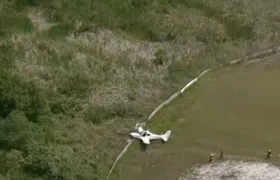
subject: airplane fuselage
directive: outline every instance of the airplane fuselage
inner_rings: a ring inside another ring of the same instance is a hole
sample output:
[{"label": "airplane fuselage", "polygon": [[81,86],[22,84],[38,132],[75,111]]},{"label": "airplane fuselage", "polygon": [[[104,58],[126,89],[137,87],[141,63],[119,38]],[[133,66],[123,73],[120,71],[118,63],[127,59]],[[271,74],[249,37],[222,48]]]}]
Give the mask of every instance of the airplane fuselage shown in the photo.
[{"label": "airplane fuselage", "polygon": [[150,133],[152,132],[147,131],[142,134],[142,135],[136,132],[134,132],[130,133],[130,135],[132,138],[141,139],[141,137],[147,137],[151,140],[161,139],[161,135]]},{"label": "airplane fuselage", "polygon": [[161,140],[165,142],[168,138],[170,134],[169,135],[165,134],[160,135],[152,133],[147,130],[146,131],[142,130],[144,131],[134,132],[130,133],[130,137],[134,138],[132,139],[137,139],[142,141],[145,144],[150,144],[150,141],[153,140]]}]

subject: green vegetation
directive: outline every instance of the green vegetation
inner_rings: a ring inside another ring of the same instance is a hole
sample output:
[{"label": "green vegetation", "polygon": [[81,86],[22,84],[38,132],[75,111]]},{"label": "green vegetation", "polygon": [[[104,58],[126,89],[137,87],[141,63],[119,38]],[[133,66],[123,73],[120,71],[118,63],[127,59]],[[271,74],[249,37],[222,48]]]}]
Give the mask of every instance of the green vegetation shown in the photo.
[{"label": "green vegetation", "polygon": [[235,67],[231,69],[221,69],[213,71],[203,77],[180,97],[176,99],[157,114],[148,124],[148,128],[154,131],[161,133],[172,127],[172,135],[167,143],[154,142],[147,148],[146,152],[142,152],[138,143],[134,142],[126,153],[119,162],[114,171],[110,179],[123,180],[129,180],[132,176],[134,180],[148,179],[153,178],[154,180],[169,179],[178,179],[184,172],[188,172],[193,165],[207,164],[209,153],[214,153],[214,162],[223,162],[218,159],[221,148],[224,152],[224,159],[252,159],[260,161],[265,161],[266,153],[268,149],[272,149],[272,158],[267,161],[276,165],[280,165],[278,137],[279,132],[278,128],[280,112],[277,108],[280,104],[279,99],[280,82],[279,81],[280,73],[279,69],[280,65],[279,55],[271,59],[269,63],[252,64],[248,66]]},{"label": "green vegetation", "polygon": [[1,126],[0,130],[1,156],[0,174],[7,179],[85,179],[104,178],[118,154],[126,143],[127,134],[136,122],[144,121],[155,107],[197,74],[202,69],[224,63],[243,55],[273,46],[279,42],[279,2],[274,0],[264,1],[259,0],[250,2],[238,0],[233,2],[226,2],[219,0],[171,0],[131,0],[127,1],[117,0],[1,0],[0,5],[0,103]]}]

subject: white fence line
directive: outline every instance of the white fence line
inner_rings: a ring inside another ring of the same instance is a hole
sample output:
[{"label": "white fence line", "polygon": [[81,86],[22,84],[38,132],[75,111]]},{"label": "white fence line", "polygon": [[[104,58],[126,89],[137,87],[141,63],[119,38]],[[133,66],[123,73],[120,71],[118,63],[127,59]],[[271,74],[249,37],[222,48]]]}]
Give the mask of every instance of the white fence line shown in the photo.
[{"label": "white fence line", "polygon": [[[238,58],[229,62],[230,65],[233,65],[238,63],[242,63],[242,61],[243,61],[248,64],[254,63],[259,61],[264,60],[270,57],[271,56],[280,54],[280,46],[278,47],[272,48],[259,53],[255,53],[251,55],[246,56],[241,58]],[[211,68],[206,70],[205,70],[201,73],[194,79],[188,83],[179,91],[175,93],[157,107],[149,116],[147,122],[136,123],[135,128],[136,129],[139,123],[140,124],[144,125],[149,121],[150,121],[153,116],[162,108],[173,100],[181,94],[185,92],[184,91],[190,87],[200,78],[207,73],[212,70]],[[128,140],[128,143],[120,154],[116,159],[107,176],[106,180],[108,180],[114,168],[118,161],[128,149],[132,142],[131,140]],[[225,65],[221,64],[217,66],[219,67],[223,67]]]},{"label": "white fence line", "polygon": [[152,112],[148,118],[148,121],[150,121],[150,120],[162,107],[166,105],[174,99],[180,94],[180,91],[179,91],[175,93],[162,103]]},{"label": "white fence line", "polygon": [[183,87],[180,91],[181,94],[188,88],[194,84],[198,79],[199,78],[196,78],[194,79],[188,83],[185,87]]},{"label": "white fence line", "polygon": [[118,161],[128,149],[129,147],[132,143],[131,139],[130,141],[129,139],[128,142],[124,149],[122,151],[119,155],[115,161],[108,174],[106,180],[108,180],[111,174],[114,169],[116,164],[117,164]]}]

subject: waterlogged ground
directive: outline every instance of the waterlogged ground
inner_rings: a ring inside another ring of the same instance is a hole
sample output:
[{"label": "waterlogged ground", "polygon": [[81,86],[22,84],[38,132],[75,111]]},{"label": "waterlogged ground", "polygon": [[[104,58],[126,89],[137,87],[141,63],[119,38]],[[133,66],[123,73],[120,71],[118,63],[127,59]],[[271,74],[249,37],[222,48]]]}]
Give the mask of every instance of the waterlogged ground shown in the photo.
[{"label": "waterlogged ground", "polygon": [[[169,143],[165,144],[155,143],[149,146],[146,152],[140,151],[139,144],[134,142],[127,153],[123,156],[110,179],[129,180],[140,180],[144,179],[151,180],[177,180],[186,169],[190,168],[195,164],[204,164],[208,161],[208,156],[210,152],[214,153],[214,163],[221,163],[216,167],[202,166],[197,170],[209,174],[213,174],[218,166],[229,170],[233,167],[233,171],[238,171],[245,167],[249,171],[242,171],[239,180],[251,180],[244,177],[259,173],[271,174],[271,177],[280,172],[276,167],[265,164],[244,163],[242,164],[225,162],[235,157],[248,158],[253,158],[259,162],[263,161],[277,165],[280,165],[280,145],[279,141],[280,133],[279,129],[280,125],[280,56],[273,56],[271,60],[256,64],[252,64],[245,66],[238,66],[226,69],[215,70],[205,76],[185,93],[168,106],[161,110],[148,126],[153,132],[162,133],[171,127],[172,133]],[[216,160],[221,148],[224,150],[225,160]],[[272,150],[272,158],[269,160],[263,160],[268,149]],[[223,176],[224,180],[231,177]],[[266,180],[271,180],[265,177]]]}]

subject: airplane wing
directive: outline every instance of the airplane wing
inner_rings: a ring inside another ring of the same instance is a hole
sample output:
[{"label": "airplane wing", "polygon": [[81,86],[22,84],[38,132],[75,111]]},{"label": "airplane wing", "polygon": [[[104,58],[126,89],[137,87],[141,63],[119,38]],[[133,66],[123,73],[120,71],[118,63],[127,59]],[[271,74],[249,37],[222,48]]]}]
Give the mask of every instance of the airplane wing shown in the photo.
[{"label": "airplane wing", "polygon": [[142,142],[145,144],[150,144],[150,141],[148,137],[141,137]]}]

